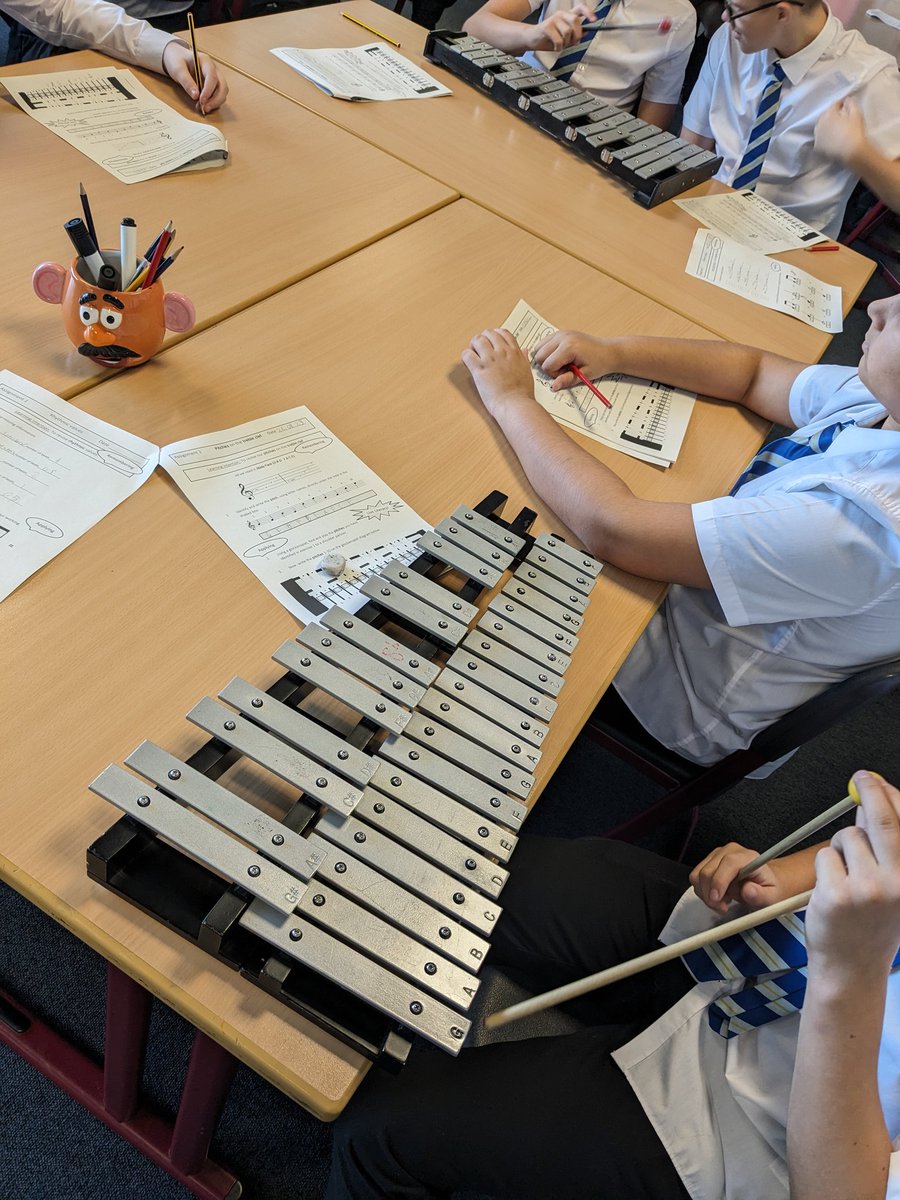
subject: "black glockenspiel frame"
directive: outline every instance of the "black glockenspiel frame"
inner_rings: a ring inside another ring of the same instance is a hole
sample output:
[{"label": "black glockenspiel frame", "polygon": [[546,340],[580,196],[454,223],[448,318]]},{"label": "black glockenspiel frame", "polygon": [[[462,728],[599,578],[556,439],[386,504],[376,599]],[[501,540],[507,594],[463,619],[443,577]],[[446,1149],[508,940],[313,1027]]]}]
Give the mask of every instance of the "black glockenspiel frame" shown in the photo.
[{"label": "black glockenspiel frame", "polygon": [[462,32],[436,29],[426,39],[423,56],[444,68],[570,148],[593,165],[613,175],[634,189],[633,198],[645,207],[653,207],[714,176],[723,159],[693,143],[689,143],[595,97]]},{"label": "black glockenspiel frame", "polygon": [[[364,1056],[393,1072],[403,1067],[412,1045],[412,1032],[320,974],[283,955],[263,939],[240,926],[240,919],[254,898],[248,893],[172,846],[130,816],[125,814],[87,849],[87,876],[159,921]],[[537,514],[524,508],[510,524],[500,518],[507,497],[495,490],[474,509],[524,539],[525,545],[509,568],[513,571],[531,550],[535,539],[528,534]],[[243,756],[213,736],[185,762],[215,782]],[[316,688],[287,672],[267,690],[268,696],[296,708]],[[299,796],[280,823],[300,834],[316,819],[320,807]],[[404,622],[370,600],[355,616],[376,628],[389,624],[404,629]],[[376,730],[363,718],[345,739],[350,745],[363,750]],[[409,564],[409,569],[425,575],[447,568],[424,552]],[[434,660],[440,648],[427,638],[410,648],[420,659]],[[473,603],[485,588],[468,579],[457,594]],[[421,632],[407,625],[407,631],[419,637]]]}]

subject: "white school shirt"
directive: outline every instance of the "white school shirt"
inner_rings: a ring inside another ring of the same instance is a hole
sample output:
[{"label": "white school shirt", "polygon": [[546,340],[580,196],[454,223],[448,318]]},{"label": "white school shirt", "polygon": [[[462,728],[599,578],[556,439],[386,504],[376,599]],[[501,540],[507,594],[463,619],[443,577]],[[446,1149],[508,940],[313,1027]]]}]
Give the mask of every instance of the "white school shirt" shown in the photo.
[{"label": "white school shirt", "polygon": [[100,0],[0,0],[0,9],[33,33],[52,44],[74,49],[94,49],[130,64],[162,73],[162,53],[173,36],[127,14],[120,5]]},{"label": "white school shirt", "polygon": [[[693,5],[686,0],[616,0],[603,28],[592,41],[569,82],[594,94],[600,99],[624,109],[634,109],[640,99],[658,103],[675,104],[679,102],[686,67],[695,38],[696,14]],[[524,61],[543,69],[553,69],[557,53],[541,51],[524,54]],[[560,10],[569,11],[577,0],[547,0],[541,11],[541,20]],[[657,26],[664,17],[672,21],[668,33],[659,33]],[[529,0],[532,13],[539,7],[541,0]]]},{"label": "white school shirt", "polygon": [[694,529],[713,590],[674,586],[617,675],[613,685],[649,734],[692,762],[711,763],[748,744],[758,731],[833,683],[865,667],[900,657],[900,433],[870,427],[887,416],[850,367],[812,366],[799,373],[790,393],[790,414],[802,439],[839,420],[858,422],[837,435],[827,451],[795,460],[743,485],[739,494],[692,505]]},{"label": "white school shirt", "polygon": [[[838,235],[846,204],[858,177],[814,147],[814,128],[820,116],[832,103],[853,93],[863,109],[868,135],[877,148],[890,159],[900,158],[900,76],[895,58],[866,42],[857,31],[847,31],[830,12],[822,30],[808,46],[790,57],[778,59],[786,75],[771,140],[756,187],[757,193],[833,238]],[[744,54],[724,24],[711,39],[706,60],[684,110],[683,125],[701,136],[714,138],[716,152],[724,158],[716,178],[730,185],[745,153],[764,86],[778,53],[770,50]]]},{"label": "white school shirt", "polygon": [[[730,1039],[720,1037],[708,1025],[707,1008],[711,1000],[745,985],[743,980],[724,984],[713,981],[697,985],[652,1026],[612,1055],[631,1085],[679,1173],[692,1200],[789,1200],[786,1154],[786,1126],[800,1015],[786,1016]],[[900,970],[890,974],[877,1076],[880,1098],[892,1148],[886,1200],[900,1200]],[[690,890],[682,897],[659,938],[665,945],[733,918],[734,912],[718,918]]]}]

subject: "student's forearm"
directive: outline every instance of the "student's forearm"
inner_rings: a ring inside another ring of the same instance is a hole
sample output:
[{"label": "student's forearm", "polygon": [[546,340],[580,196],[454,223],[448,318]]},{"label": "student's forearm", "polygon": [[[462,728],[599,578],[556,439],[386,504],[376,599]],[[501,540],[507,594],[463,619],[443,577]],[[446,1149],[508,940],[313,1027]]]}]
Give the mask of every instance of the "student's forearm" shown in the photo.
[{"label": "student's forearm", "polygon": [[740,404],[771,421],[786,422],[789,418],[787,399],[791,385],[802,365],[753,348],[720,341],[659,338],[622,338],[607,343],[618,363],[612,370],[661,381],[695,392]]},{"label": "student's forearm", "polygon": [[463,31],[509,54],[522,55],[530,49],[530,34],[533,27],[521,21],[508,19],[482,10],[474,14],[463,23]]},{"label": "student's forearm", "polygon": [[872,978],[843,978],[811,963],[807,992],[803,1007],[788,1117],[788,1161],[791,1200],[885,1200],[891,1147],[877,1088],[877,1062],[882,1029],[886,980],[884,972],[875,972]]},{"label": "student's forearm", "polygon": [[642,577],[709,588],[709,578],[694,536],[690,506],[686,504],[657,504],[638,499],[615,473],[574,442],[543,408],[532,402],[511,402],[495,406],[493,413],[535,490],[593,555]]}]

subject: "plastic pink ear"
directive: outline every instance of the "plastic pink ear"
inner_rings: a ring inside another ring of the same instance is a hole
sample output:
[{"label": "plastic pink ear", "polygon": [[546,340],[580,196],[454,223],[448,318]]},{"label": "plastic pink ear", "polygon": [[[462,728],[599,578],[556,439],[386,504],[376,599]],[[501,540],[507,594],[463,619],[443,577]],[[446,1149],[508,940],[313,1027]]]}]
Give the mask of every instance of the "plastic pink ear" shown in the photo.
[{"label": "plastic pink ear", "polygon": [[60,265],[53,262],[44,262],[35,268],[32,278],[32,283],[35,294],[43,301],[50,304],[61,304],[67,271]]},{"label": "plastic pink ear", "polygon": [[196,315],[193,303],[183,294],[175,292],[166,292],[164,299],[164,311],[166,328],[173,332],[187,332],[194,327],[196,320]]}]

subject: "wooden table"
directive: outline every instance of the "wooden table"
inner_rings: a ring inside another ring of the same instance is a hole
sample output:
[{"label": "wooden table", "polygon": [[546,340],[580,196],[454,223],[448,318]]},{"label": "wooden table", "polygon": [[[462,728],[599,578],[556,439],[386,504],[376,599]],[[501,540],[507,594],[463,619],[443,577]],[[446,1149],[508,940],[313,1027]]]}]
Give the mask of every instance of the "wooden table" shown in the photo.
[{"label": "wooden table", "polygon": [[[6,756],[0,818],[4,832],[0,876],[314,1114],[328,1120],[340,1112],[364,1074],[366,1062],[152,920],[87,880],[83,849],[116,820],[115,810],[85,790],[87,784],[110,760],[119,762],[145,736],[184,756],[202,740],[182,716],[202,695],[213,694],[236,673],[265,688],[281,673],[268,655],[297,625],[214,534],[162,472],[4,602],[0,654],[16,687],[3,704]],[[708,336],[689,322],[467,201],[458,201],[160,354],[155,362],[89,389],[78,405],[158,443],[210,431],[305,403],[430,522],[498,487],[509,495],[508,515],[527,503],[540,513],[538,528],[559,529],[559,523],[533,493],[502,436],[483,410],[458,355],[472,333],[503,317],[521,295],[551,319],[567,325],[583,310],[607,312],[609,332]],[[544,784],[660,599],[662,586],[607,568],[595,592],[538,777]],[[764,423],[726,404],[698,402],[679,462],[667,472],[588,444],[646,496],[688,501],[720,494],[758,443]],[[248,772],[231,785],[254,793],[258,781]]]},{"label": "wooden table", "polygon": [[[808,362],[818,361],[831,336],[683,273],[698,224],[671,201],[645,211],[619,181],[586,163],[484,95],[421,57],[425,31],[370,0],[346,2],[205,29],[202,44],[210,54],[439,180],[473,200],[728,340],[749,343]],[[373,37],[339,16],[344,9],[402,43],[402,53],[454,90],[451,97],[395,103],[351,103],[331,99],[269,52],[276,46],[311,48],[365,44]],[[842,286],[846,314],[873,270],[872,262],[844,248],[838,253],[813,255],[799,250],[783,257],[819,278]],[[604,333],[606,314],[583,308],[576,316],[576,327]],[[696,196],[724,188],[709,182],[687,194]]]},{"label": "wooden table", "polygon": [[[78,183],[83,180],[103,244],[118,247],[119,223],[125,214],[136,218],[142,250],[170,217],[177,227],[176,245],[185,244],[184,254],[166,277],[167,287],[186,293],[195,303],[200,330],[455,199],[455,192],[234,72],[227,106],[207,118],[228,137],[230,156],[223,168],[173,174],[128,187],[27,116],[4,94],[0,106],[0,140],[8,173],[7,205],[0,231],[0,254],[5,276],[0,312],[3,329],[3,366],[69,398],[109,372],[79,356],[64,334],[60,309],[37,300],[30,283],[33,267],[47,259],[69,264],[73,253],[62,224],[80,213]],[[97,54],[83,53],[2,69],[0,80],[10,75],[98,67],[111,61]],[[194,115],[187,99],[161,76],[137,72],[150,90],[187,116]]]}]

